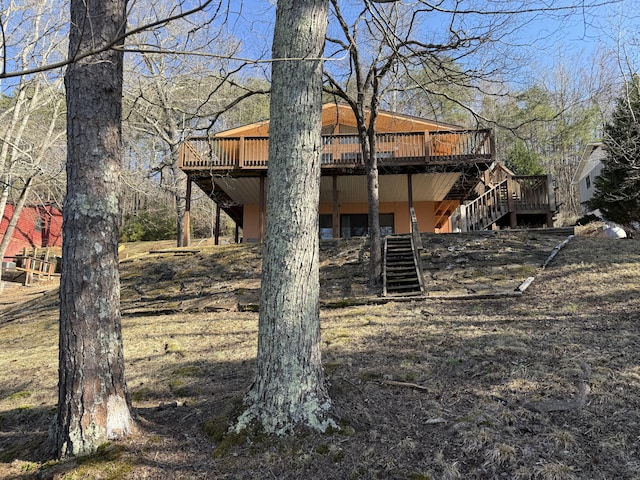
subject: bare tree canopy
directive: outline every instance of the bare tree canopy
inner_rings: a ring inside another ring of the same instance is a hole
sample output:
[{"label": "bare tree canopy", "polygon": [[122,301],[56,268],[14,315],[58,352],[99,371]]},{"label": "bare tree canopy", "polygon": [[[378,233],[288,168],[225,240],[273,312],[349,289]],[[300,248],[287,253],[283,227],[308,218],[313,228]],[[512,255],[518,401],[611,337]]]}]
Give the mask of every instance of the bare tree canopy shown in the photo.
[{"label": "bare tree canopy", "polygon": [[172,10],[168,16],[161,16],[130,28],[122,28],[115,37],[105,42],[82,51],[76,50],[69,51],[67,58],[33,67],[14,67],[8,63],[10,45],[6,43],[5,29],[6,30],[4,19],[0,17],[0,31],[2,35],[1,51],[2,65],[0,71],[0,79],[19,77],[40,72],[59,69],[89,57],[91,57],[112,49],[124,50],[124,42],[127,37],[142,32],[161,27],[172,21],[183,18],[206,9],[214,4],[214,0],[204,0],[194,5],[187,6],[187,2],[179,2]]}]

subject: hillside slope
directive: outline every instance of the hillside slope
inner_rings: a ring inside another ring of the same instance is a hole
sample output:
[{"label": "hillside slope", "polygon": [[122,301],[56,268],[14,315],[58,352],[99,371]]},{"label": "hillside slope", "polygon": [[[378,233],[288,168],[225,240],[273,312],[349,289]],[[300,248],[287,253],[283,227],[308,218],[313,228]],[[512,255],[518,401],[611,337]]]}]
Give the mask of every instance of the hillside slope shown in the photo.
[{"label": "hillside slope", "polygon": [[[523,232],[497,235],[444,236],[425,239],[424,267],[432,297],[408,302],[326,308],[322,312],[323,360],[341,432],[284,439],[222,435],[241,409],[242,396],[251,382],[257,339],[257,313],[250,310],[259,288],[259,245],[217,247],[179,256],[171,253],[133,255],[122,265],[123,327],[128,384],[141,427],[138,436],[107,446],[101,454],[81,462],[49,463],[40,448],[47,435],[56,400],[57,362],[56,293],[39,294],[27,303],[6,305],[0,317],[0,478],[73,478],[242,479],[247,478],[390,479],[595,479],[640,477],[640,366],[640,285],[638,241],[575,237],[544,271],[538,267],[563,238]],[[340,300],[372,297],[365,287],[366,251],[361,240],[325,243],[322,261],[323,300],[336,307]],[[533,274],[536,278],[522,296],[481,299],[475,294],[494,283],[504,290]],[[446,299],[447,286],[459,290],[456,300]]]}]

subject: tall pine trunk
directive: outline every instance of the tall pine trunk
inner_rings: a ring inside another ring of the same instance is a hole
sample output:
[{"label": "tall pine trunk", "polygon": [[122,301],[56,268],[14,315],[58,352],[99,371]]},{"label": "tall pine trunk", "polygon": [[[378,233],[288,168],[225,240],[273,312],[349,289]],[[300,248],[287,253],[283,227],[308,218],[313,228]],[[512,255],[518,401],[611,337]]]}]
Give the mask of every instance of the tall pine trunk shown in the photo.
[{"label": "tall pine trunk", "polygon": [[247,396],[248,408],[238,421],[237,430],[255,422],[268,433],[289,434],[302,427],[322,431],[334,423],[329,417],[330,401],[324,383],[320,349],[318,257],[319,253],[318,220],[319,187],[320,183],[322,56],[327,22],[328,0],[279,0],[278,4],[273,44],[273,58],[267,208],[260,309],[257,367],[256,378]]},{"label": "tall pine trunk", "polygon": [[[124,363],[121,330],[118,257],[119,178],[121,166],[122,145],[121,141],[122,51],[108,50],[102,53],[79,60],[68,67],[66,75],[68,153],[67,166],[67,191],[63,213],[63,262],[60,292],[59,396],[54,433],[54,445],[59,458],[90,453],[105,441],[125,435],[132,429],[133,423],[124,375]],[[124,33],[126,20],[126,0],[72,0],[69,51],[71,57],[110,42]]]}]

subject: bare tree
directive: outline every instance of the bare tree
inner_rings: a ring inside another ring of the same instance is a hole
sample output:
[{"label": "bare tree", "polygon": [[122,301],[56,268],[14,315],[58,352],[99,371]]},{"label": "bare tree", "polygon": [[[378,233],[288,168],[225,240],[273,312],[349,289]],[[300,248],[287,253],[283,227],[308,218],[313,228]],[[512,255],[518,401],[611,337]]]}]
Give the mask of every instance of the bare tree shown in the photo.
[{"label": "bare tree", "polygon": [[[548,173],[553,175],[556,188],[556,200],[559,206],[558,221],[565,222],[575,219],[580,213],[580,206],[572,181],[586,144],[601,138],[603,120],[611,100],[610,93],[616,81],[609,60],[601,57],[601,53],[595,53],[591,60],[575,62],[580,56],[568,58],[560,54],[551,65],[538,69],[538,73],[526,88],[519,90],[514,88],[501,97],[485,98],[483,104],[483,116],[495,120],[499,158],[518,174],[531,174]],[[527,162],[521,163],[522,158],[530,158],[534,171],[527,171]]]},{"label": "bare tree", "polygon": [[[39,125],[47,129],[43,131],[37,127],[33,129],[33,138],[40,134],[41,138],[29,143],[29,151],[12,148],[12,162],[8,163],[5,173],[6,182],[3,186],[3,195],[0,201],[0,206],[4,211],[9,194],[12,189],[14,206],[2,239],[0,243],[0,258],[3,258],[9,246],[14,232],[23,209],[33,197],[41,197],[43,190],[51,191],[61,181],[56,174],[60,172],[59,167],[63,162],[58,141],[64,134],[57,122],[60,117],[60,110],[64,107],[63,101],[60,97],[54,106],[51,116],[45,120],[45,125]],[[46,193],[45,203],[51,203],[51,196]],[[18,161],[15,157],[23,157]]]},{"label": "bare tree", "polygon": [[[527,51],[536,47],[537,38],[523,36],[522,32],[528,24],[548,18],[560,25],[581,6],[586,12],[589,6],[583,3],[553,7],[544,2],[496,2],[489,0],[462,2],[431,2],[423,0],[409,5],[389,1],[364,0],[357,11],[351,3],[347,9],[341,1],[331,0],[332,9],[338,28],[329,31],[326,57],[334,60],[325,64],[326,91],[350,105],[355,116],[367,175],[369,210],[369,233],[371,240],[370,283],[379,284],[381,268],[381,238],[378,216],[378,173],[375,139],[375,122],[380,105],[397,105],[397,97],[410,95],[412,102],[426,102],[420,110],[425,112],[429,107],[446,105],[450,111],[453,107],[468,112],[467,118],[476,123],[492,123],[492,119],[484,117],[478,107],[479,99],[492,93],[504,96],[507,79],[528,65]],[[446,112],[431,108],[431,114],[438,119]]]},{"label": "bare tree", "polygon": [[[32,189],[38,185],[37,177],[51,181],[51,177],[47,176],[47,167],[52,164],[57,152],[58,142],[64,134],[62,119],[65,109],[61,78],[41,72],[20,77],[14,84],[5,85],[7,93],[0,108],[0,219],[4,213],[8,201],[14,201],[14,208],[0,246],[0,258],[4,257],[23,207],[31,200]],[[5,11],[2,17],[4,34],[2,45],[14,56],[3,59],[14,68],[25,69],[38,66],[63,56],[60,49],[64,38],[61,32],[63,19],[53,13],[59,5],[51,0],[39,2],[27,2],[22,5],[12,4]]]},{"label": "bare tree", "polygon": [[[151,153],[159,157],[151,160],[151,169],[160,173],[161,184],[173,194],[177,221],[177,245],[182,246],[188,242],[188,224],[186,218],[186,207],[187,177],[178,167],[179,145],[194,131],[210,128],[218,116],[251,92],[233,81],[233,75],[244,66],[244,62],[232,62],[228,59],[239,49],[239,42],[229,35],[224,28],[215,26],[215,14],[212,19],[204,11],[198,14],[172,22],[159,31],[142,32],[131,38],[127,50],[133,52],[127,65],[125,80],[126,125],[135,137],[144,136],[161,140]],[[158,18],[169,16],[169,7],[152,10]]]},{"label": "bare tree", "polygon": [[[67,191],[63,213],[63,262],[60,291],[59,398],[53,435],[54,448],[59,457],[91,453],[107,440],[127,435],[133,430],[134,424],[124,373],[124,362],[121,330],[118,261],[119,181],[122,152],[121,138],[123,54],[122,50],[110,49],[93,56],[81,58],[69,65],[66,73],[68,149],[67,174]],[[126,27],[126,0],[72,0],[69,40],[69,57],[73,58],[104,44],[113,44],[113,39],[122,38]]]},{"label": "bare tree", "polygon": [[[478,24],[463,31],[459,27],[458,13],[425,3],[407,7],[390,2],[376,2],[365,0],[357,15],[343,9],[339,0],[331,0],[332,12],[339,27],[335,32],[330,32],[327,38],[329,50],[327,56],[338,59],[346,56],[341,69],[340,61],[328,63],[324,73],[327,81],[325,91],[349,104],[355,116],[366,172],[369,214],[370,258],[369,281],[372,285],[379,285],[382,271],[382,246],[379,217],[378,172],[376,149],[376,121],[380,106],[386,95],[396,90],[399,70],[404,69],[408,79],[415,73],[414,66],[422,66],[424,72],[432,73],[431,84],[436,85],[448,76],[451,84],[455,73],[457,79],[469,77],[452,68],[451,54],[459,58],[469,56],[488,40],[502,22],[494,18],[484,24]],[[427,15],[443,17],[450,33],[427,43],[419,37]],[[422,82],[421,88],[428,88]]]},{"label": "bare tree", "polygon": [[[237,74],[246,67],[247,62],[230,60],[241,45],[222,27],[215,26],[214,18],[208,18],[203,11],[201,14],[176,21],[165,27],[162,32],[143,32],[135,36],[127,50],[138,53],[129,64],[126,77],[125,99],[127,107],[126,125],[137,134],[160,139],[164,147],[154,152],[160,156],[151,169],[160,173],[161,183],[173,194],[177,220],[177,244],[182,246],[188,243],[188,221],[186,215],[187,176],[178,168],[178,157],[179,145],[194,131],[211,130],[215,128],[216,121],[230,109],[252,95],[266,93],[266,89],[255,89],[236,79]],[[169,15],[154,8],[156,15]]]},{"label": "bare tree", "polygon": [[268,433],[287,434],[304,427],[324,432],[329,425],[336,425],[330,418],[330,401],[325,387],[320,350],[319,295],[318,259],[319,255],[318,210],[320,179],[322,69],[322,56],[327,20],[328,3],[324,0],[279,0],[277,7],[273,44],[273,52],[268,192],[260,308],[257,368],[254,382],[246,397],[247,409],[235,424],[238,431],[255,422]]}]

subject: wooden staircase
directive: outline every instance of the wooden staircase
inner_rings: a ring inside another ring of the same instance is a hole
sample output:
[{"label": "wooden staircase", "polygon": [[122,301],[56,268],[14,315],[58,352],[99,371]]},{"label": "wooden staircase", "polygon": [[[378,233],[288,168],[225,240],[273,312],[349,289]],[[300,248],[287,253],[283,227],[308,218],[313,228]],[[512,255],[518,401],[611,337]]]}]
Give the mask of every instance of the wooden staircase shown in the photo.
[{"label": "wooden staircase", "polygon": [[411,235],[397,235],[385,237],[384,249],[383,272],[383,296],[418,296],[424,294],[424,284],[422,275],[422,271],[419,264],[419,253],[415,247],[413,239]]},{"label": "wooden staircase", "polygon": [[514,175],[507,175],[507,177],[473,200],[460,205],[457,215],[457,225],[461,232],[482,230],[490,228],[494,224],[515,228],[520,224],[538,223],[538,226],[553,227],[553,216],[556,212],[556,206],[552,179],[550,175],[532,175],[528,176]]},{"label": "wooden staircase", "polygon": [[460,206],[460,221],[462,231],[473,231],[486,229],[504,216],[509,213],[508,202],[509,193],[507,187],[507,180],[503,180],[480,196],[469,203]]}]

